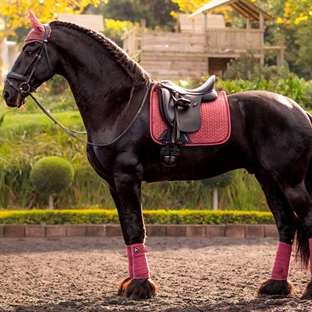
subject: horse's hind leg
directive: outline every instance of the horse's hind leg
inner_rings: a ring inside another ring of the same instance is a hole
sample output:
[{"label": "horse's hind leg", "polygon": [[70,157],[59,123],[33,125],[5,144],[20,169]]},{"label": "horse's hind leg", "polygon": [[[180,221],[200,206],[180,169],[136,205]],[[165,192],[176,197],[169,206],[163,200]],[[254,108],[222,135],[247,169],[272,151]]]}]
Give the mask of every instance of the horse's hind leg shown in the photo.
[{"label": "horse's hind leg", "polygon": [[[303,182],[295,186],[291,186],[284,187],[283,191],[291,207],[296,214],[303,228],[302,232],[305,234],[300,245],[300,240],[299,243],[299,250],[301,254],[301,261],[307,268],[310,260],[310,264],[311,276],[312,274],[312,256],[311,258],[312,250],[312,202],[311,197],[307,190],[306,186],[304,182]],[[303,299],[312,299],[312,281],[310,281],[301,297]],[[308,239],[308,244],[306,243]]]},{"label": "horse's hind leg", "polygon": [[294,239],[295,221],[295,217],[293,212],[289,206],[287,200],[277,184],[270,179],[267,179],[261,176],[256,176],[261,185],[267,200],[267,202],[274,216],[279,234],[279,242],[274,264],[272,270],[270,279],[269,279],[261,284],[258,290],[258,295],[274,295],[287,296],[293,294],[294,290],[293,284],[288,279],[288,272],[293,240]]},{"label": "horse's hind leg", "polygon": [[[270,207],[275,217],[280,237],[280,244],[283,243],[281,250],[277,252],[276,261],[273,270],[276,274],[281,273],[282,282],[277,282],[276,276],[271,276],[271,279],[260,286],[259,294],[280,294],[272,287],[279,283],[286,282],[286,273],[283,275],[283,271],[288,272],[288,268],[291,249],[289,246],[291,245],[291,241],[285,239],[292,237],[290,232],[291,228],[297,231],[297,239],[298,249],[297,253],[300,253],[302,264],[307,267],[310,259],[310,270],[312,267],[311,258],[312,250],[312,202],[311,197],[307,189],[304,181],[301,182],[296,184],[288,184],[285,182],[279,187],[283,195],[282,197],[278,191],[278,198],[286,198],[287,204],[283,199],[284,205],[283,209],[277,208],[281,205],[272,205],[272,200]],[[301,297],[303,299],[312,299],[312,281],[310,281]],[[290,209],[293,211],[298,219],[291,217]],[[291,227],[291,223],[294,225]]]}]

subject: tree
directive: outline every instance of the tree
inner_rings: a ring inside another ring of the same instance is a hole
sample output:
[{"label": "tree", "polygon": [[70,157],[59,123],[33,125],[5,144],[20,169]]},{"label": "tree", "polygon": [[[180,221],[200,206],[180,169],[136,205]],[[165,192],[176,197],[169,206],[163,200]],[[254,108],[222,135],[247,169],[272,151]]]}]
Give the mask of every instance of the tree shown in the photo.
[{"label": "tree", "polygon": [[289,0],[281,2],[284,3],[284,11],[282,16],[280,16],[280,20],[279,22],[288,24],[289,25],[293,24],[297,25],[312,18],[312,0],[304,0],[300,1],[294,0]]},{"label": "tree", "polygon": [[251,75],[255,72],[255,68],[259,65],[259,61],[258,59],[254,57],[253,51],[250,50],[245,53],[241,53],[239,59],[232,59],[227,65],[227,69],[224,74],[224,79],[227,80],[241,79],[246,80],[252,80]]},{"label": "tree", "polygon": [[213,190],[213,210],[217,210],[218,208],[218,189],[225,188],[225,187],[233,182],[234,176],[233,172],[229,172],[210,178],[201,180],[202,183],[209,188]]},{"label": "tree", "polygon": [[[192,13],[204,5],[204,2],[201,0],[172,0],[172,2],[177,3],[179,7],[182,12],[188,13]],[[205,2],[208,3],[209,1]]]},{"label": "tree", "polygon": [[132,22],[133,24],[141,22],[141,19],[144,19],[146,23],[146,27],[151,29],[160,28],[165,28],[171,30],[173,30],[176,24],[176,20],[171,14],[172,11],[176,12],[179,10],[178,5],[171,0],[159,0],[155,1],[147,0],[110,0],[109,2],[101,3],[97,8],[89,7],[84,11],[88,13],[90,12],[93,13],[102,14],[105,19],[110,19],[118,21],[125,21]]},{"label": "tree", "polygon": [[[56,19],[58,13],[68,13],[79,14],[89,5],[97,6],[101,2],[108,0],[53,0],[0,0],[0,51],[2,51],[2,46],[4,38],[14,34],[17,29],[24,26],[29,27],[30,24],[29,19],[29,9],[39,18],[41,22],[46,23],[52,19]],[[2,67],[2,58],[0,52],[0,70]],[[0,81],[2,77],[1,70],[0,71]]]},{"label": "tree", "polygon": [[311,34],[312,14],[312,0],[305,0],[301,1],[293,0],[253,0],[265,10],[268,8],[270,9],[269,13],[276,17],[276,21],[265,30],[267,34],[269,32],[283,41],[286,47],[285,52],[285,59],[289,64],[290,70],[298,75],[307,79],[312,79],[312,38]]},{"label": "tree", "polygon": [[68,0],[22,0],[18,1],[14,0],[5,0],[0,2],[0,15],[2,19],[3,26],[0,30],[0,40],[7,36],[13,34],[18,27],[29,26],[29,9],[44,23],[48,22],[52,19],[55,19],[59,13],[65,13],[79,14],[89,5],[97,6],[100,2],[108,0],[74,0],[76,1]]},{"label": "tree", "polygon": [[294,43],[289,50],[293,50],[293,46],[297,47],[297,49],[294,61],[294,67],[299,67],[301,76],[303,76],[307,79],[312,79],[312,38],[311,34],[312,16],[312,0],[297,1],[295,0],[289,0],[285,2],[283,13],[278,19],[277,22],[285,27],[288,31],[293,33]]},{"label": "tree", "polygon": [[301,22],[297,29],[296,33],[296,44],[300,45],[299,46],[299,49],[298,54],[299,58],[296,60],[296,64],[300,66],[302,68],[302,72],[304,76],[308,79],[312,79],[312,31],[311,33],[312,25],[312,18],[309,19]]},{"label": "tree", "polygon": [[31,171],[30,176],[30,181],[35,187],[38,191],[49,195],[49,209],[53,209],[53,194],[59,194],[68,188],[71,183],[72,183],[74,175],[74,171],[72,165],[66,160],[60,157],[54,156],[50,156],[41,159],[37,161]]}]

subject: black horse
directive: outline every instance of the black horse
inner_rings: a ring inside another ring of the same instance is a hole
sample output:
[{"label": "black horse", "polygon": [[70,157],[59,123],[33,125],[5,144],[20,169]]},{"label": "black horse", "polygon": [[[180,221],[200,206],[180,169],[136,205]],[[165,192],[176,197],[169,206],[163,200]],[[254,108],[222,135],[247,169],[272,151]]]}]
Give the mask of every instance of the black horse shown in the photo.
[{"label": "black horse", "polygon": [[[312,141],[311,116],[292,100],[280,95],[264,91],[251,91],[228,95],[232,128],[230,137],[225,143],[215,146],[200,146],[196,147],[180,146],[179,159],[174,167],[164,166],[160,161],[160,151],[162,146],[153,141],[150,134],[150,109],[148,102],[150,88],[154,83],[148,74],[121,49],[108,39],[97,33],[70,23],[56,21],[44,26],[31,14],[32,29],[27,37],[22,50],[6,80],[3,95],[8,107],[19,107],[25,103],[25,97],[56,74],[64,76],[68,81],[86,128],[88,136],[87,152],[88,158],[95,171],[107,181],[118,211],[129,263],[129,276],[120,283],[118,293],[128,297],[140,299],[153,297],[156,292],[156,286],[150,278],[150,273],[146,257],[145,230],[141,202],[141,183],[168,180],[193,180],[211,177],[239,168],[246,168],[250,174],[254,174],[261,185],[276,222],[279,235],[279,241],[276,258],[270,278],[261,285],[258,291],[258,295],[290,295],[293,291],[293,285],[287,280],[289,262],[295,235],[297,232],[297,252],[303,264],[308,268],[312,243],[312,191],[311,187],[312,177]],[[310,281],[301,297],[312,298],[312,282]]]}]

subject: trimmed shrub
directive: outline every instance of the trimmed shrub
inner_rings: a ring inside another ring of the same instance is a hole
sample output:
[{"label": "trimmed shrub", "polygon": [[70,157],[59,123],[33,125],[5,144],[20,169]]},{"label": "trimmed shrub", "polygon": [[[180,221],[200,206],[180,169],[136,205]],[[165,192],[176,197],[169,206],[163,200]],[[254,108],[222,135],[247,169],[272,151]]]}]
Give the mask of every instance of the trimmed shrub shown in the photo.
[{"label": "trimmed shrub", "polygon": [[234,176],[233,171],[231,171],[226,173],[210,178],[201,180],[202,183],[207,187],[213,190],[213,209],[216,210],[218,209],[218,201],[219,203],[218,196],[218,189],[220,189],[224,188],[232,183],[234,179]]},{"label": "trimmed shrub", "polygon": [[30,180],[37,190],[41,192],[45,193],[49,195],[49,208],[53,209],[53,200],[51,200],[53,194],[59,194],[67,189],[73,180],[74,175],[74,171],[72,165],[66,160],[60,157],[54,156],[50,156],[41,159],[35,164],[30,174]]},{"label": "trimmed shrub", "polygon": [[202,183],[209,188],[214,189],[214,188],[221,189],[232,183],[234,179],[234,175],[232,171],[214,177],[201,180]]},{"label": "trimmed shrub", "polygon": [[[274,223],[273,215],[268,212],[224,211],[187,210],[146,210],[143,215],[146,224],[270,224]],[[119,218],[116,210],[93,209],[81,210],[74,209],[72,210],[30,210],[8,211],[0,211],[0,224],[119,224]]]}]

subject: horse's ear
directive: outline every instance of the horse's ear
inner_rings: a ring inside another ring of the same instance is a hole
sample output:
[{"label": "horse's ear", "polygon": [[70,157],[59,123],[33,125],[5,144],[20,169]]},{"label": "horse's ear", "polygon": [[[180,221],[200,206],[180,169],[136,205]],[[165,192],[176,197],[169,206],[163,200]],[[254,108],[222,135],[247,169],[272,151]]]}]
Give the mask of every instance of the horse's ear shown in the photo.
[{"label": "horse's ear", "polygon": [[31,25],[32,28],[37,31],[40,32],[44,33],[45,32],[45,28],[44,27],[37,18],[30,10],[29,13]]}]

